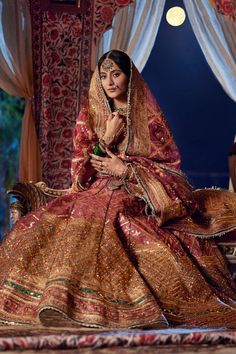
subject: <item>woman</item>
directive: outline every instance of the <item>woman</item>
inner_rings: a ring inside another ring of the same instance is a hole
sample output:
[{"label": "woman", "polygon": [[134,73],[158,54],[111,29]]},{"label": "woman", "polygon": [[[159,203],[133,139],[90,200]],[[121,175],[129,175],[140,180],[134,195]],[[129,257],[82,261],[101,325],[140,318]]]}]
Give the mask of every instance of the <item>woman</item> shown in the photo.
[{"label": "woman", "polygon": [[80,112],[74,132],[74,153],[72,161],[72,188],[70,193],[51,202],[41,209],[22,218],[4,240],[0,252],[0,318],[3,323],[56,324],[56,318],[60,319],[60,324],[107,328],[120,328],[184,326],[236,327],[235,285],[229,275],[223,258],[213,242],[188,235],[184,230],[207,237],[235,227],[235,217],[222,226],[220,222],[213,228],[200,212],[191,187],[179,170],[180,161],[179,153],[159,107],[147,86],[128,56],[122,52],[114,50],[102,56],[91,81],[88,103]]}]

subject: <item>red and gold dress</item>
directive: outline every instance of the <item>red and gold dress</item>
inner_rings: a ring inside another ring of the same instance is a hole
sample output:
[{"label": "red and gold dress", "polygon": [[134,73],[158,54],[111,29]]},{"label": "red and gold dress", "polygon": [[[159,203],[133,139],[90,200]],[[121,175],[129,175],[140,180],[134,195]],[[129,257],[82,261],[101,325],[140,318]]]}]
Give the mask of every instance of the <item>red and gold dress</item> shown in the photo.
[{"label": "red and gold dress", "polygon": [[[72,189],[68,194],[58,198],[36,211],[29,214],[16,223],[13,229],[3,240],[0,250],[0,322],[8,323],[44,324],[50,311],[68,319],[71,323],[90,327],[119,328],[186,326],[236,327],[236,287],[228,272],[226,264],[211,236],[219,235],[236,227],[236,199],[234,193],[203,191],[194,192],[179,169],[179,154],[162,112],[141,76],[133,65],[129,87],[128,97],[129,109],[126,124],[127,133],[117,147],[117,155],[132,167],[133,176],[131,180],[118,181],[114,176],[98,175],[90,181],[86,177],[90,155],[97,140],[103,136],[106,118],[109,113],[108,102],[102,90],[98,70],[93,74],[87,106],[83,108],[77,120],[74,132],[74,152],[72,160]],[[219,214],[216,207],[218,199],[224,207]]]}]

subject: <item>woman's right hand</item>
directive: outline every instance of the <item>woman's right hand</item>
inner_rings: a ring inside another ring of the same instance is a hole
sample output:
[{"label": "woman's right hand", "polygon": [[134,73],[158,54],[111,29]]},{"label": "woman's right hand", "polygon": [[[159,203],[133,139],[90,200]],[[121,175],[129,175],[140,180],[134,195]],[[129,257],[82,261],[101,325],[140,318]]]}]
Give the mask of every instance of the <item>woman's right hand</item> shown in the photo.
[{"label": "woman's right hand", "polygon": [[107,147],[111,146],[118,137],[123,130],[125,126],[124,120],[123,120],[122,116],[120,116],[118,112],[113,112],[108,118],[106,122],[106,129],[105,133],[103,137],[103,140]]}]

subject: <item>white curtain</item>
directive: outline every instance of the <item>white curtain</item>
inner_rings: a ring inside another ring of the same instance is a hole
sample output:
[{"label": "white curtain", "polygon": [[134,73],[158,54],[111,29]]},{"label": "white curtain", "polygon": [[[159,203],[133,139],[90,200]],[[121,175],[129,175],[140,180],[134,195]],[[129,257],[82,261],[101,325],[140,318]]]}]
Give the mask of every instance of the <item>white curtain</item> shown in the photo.
[{"label": "white curtain", "polygon": [[209,0],[184,0],[184,2],[189,19],[196,37],[208,63],[216,77],[221,84],[226,93],[236,102],[236,23],[231,20],[227,17],[216,11]]},{"label": "white curtain", "polygon": [[11,95],[25,98],[26,102],[25,110],[22,122],[22,128],[20,154],[20,166],[19,177],[21,181],[31,181],[35,182],[41,179],[41,175],[39,150],[34,121],[32,104],[33,98],[32,58],[31,37],[31,26],[28,0],[0,0],[0,87],[9,94]]},{"label": "white curtain", "polygon": [[112,29],[105,32],[99,43],[97,50],[97,59],[106,52],[112,49],[119,49],[125,51],[132,59],[139,70],[141,72],[145,65],[148,59],[155,42],[156,37],[161,20],[165,4],[165,0],[136,0],[134,4],[127,6],[119,11],[113,20]]}]

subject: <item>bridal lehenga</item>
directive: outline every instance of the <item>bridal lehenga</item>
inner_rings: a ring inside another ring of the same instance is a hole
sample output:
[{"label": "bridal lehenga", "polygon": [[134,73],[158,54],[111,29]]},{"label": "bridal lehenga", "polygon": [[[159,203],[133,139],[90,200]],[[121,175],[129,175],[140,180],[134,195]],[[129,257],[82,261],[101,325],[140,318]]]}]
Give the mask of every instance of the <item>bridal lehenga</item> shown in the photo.
[{"label": "bridal lehenga", "polygon": [[[74,152],[72,162],[72,176],[73,186],[70,192],[22,218],[4,238],[0,250],[0,322],[5,323],[30,324],[34,325],[47,323],[47,315],[54,313],[59,318],[66,319],[70,325],[116,329],[129,328],[164,328],[170,326],[195,327],[236,327],[236,287],[228,272],[226,263],[212,237],[220,235],[236,227],[236,196],[232,193],[221,191],[194,191],[179,169],[179,154],[160,108],[133,64],[128,93],[130,108],[127,118],[126,133],[120,142],[116,153],[132,167],[132,178],[122,180],[102,174],[91,180],[85,178],[89,158],[94,144],[104,131],[104,121],[109,112],[108,102],[102,91],[97,68],[92,78],[88,103],[80,112],[74,132]],[[218,198],[224,207],[217,207]]]}]

